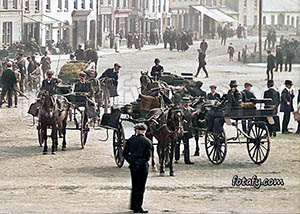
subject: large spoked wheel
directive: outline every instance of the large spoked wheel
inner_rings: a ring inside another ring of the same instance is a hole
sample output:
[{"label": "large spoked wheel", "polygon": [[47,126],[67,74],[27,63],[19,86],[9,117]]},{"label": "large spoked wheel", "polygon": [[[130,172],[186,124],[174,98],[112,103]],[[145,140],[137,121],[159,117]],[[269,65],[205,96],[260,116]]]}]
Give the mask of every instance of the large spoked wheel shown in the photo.
[{"label": "large spoked wheel", "polygon": [[205,140],[205,147],[208,158],[212,163],[217,165],[222,163],[225,159],[227,151],[227,141],[226,136],[224,131],[223,130],[222,134],[217,134],[210,132],[207,131],[206,133]]},{"label": "large spoked wheel", "polygon": [[257,164],[261,164],[266,161],[268,157],[270,149],[270,140],[268,128],[264,122],[252,122],[254,123],[250,124],[248,134],[250,138],[247,138],[247,147],[248,153],[252,161]]},{"label": "large spoked wheel", "polygon": [[44,141],[42,131],[40,124],[37,126],[38,134],[38,140],[40,147],[42,147],[44,143]]},{"label": "large spoked wheel", "polygon": [[88,125],[88,120],[87,116],[83,110],[81,113],[81,125],[80,129],[81,141],[81,146],[83,150],[86,144],[89,130]]},{"label": "large spoked wheel", "polygon": [[124,158],[123,154],[125,143],[125,139],[124,130],[121,124],[119,125],[119,130],[114,130],[113,135],[113,151],[116,164],[120,169],[123,166],[124,162]]}]

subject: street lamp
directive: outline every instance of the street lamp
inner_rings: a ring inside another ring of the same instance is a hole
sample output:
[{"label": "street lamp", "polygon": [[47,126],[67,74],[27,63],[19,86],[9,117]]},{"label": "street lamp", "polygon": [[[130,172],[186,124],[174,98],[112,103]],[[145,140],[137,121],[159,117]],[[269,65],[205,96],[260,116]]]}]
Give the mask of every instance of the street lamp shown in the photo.
[{"label": "street lamp", "polygon": [[263,62],[262,61],[262,0],[259,0],[259,30],[258,28],[259,32],[258,32],[259,34],[259,63]]}]

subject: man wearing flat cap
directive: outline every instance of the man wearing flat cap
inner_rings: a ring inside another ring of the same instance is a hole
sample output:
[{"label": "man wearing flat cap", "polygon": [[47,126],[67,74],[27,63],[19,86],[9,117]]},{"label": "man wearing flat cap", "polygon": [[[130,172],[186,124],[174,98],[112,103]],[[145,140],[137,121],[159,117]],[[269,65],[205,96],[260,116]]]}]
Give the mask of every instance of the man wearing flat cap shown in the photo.
[{"label": "man wearing flat cap", "polygon": [[146,213],[149,211],[143,210],[142,206],[143,202],[143,196],[145,191],[145,187],[147,179],[149,166],[148,162],[150,158],[152,144],[150,140],[144,136],[147,129],[147,126],[143,124],[138,124],[134,127],[135,131],[135,135],[131,136],[127,141],[125,145],[124,152],[124,156],[125,160],[129,163],[129,166],[131,174],[132,188],[130,205],[130,209],[134,211],[134,213]]},{"label": "man wearing flat cap", "polygon": [[40,89],[42,91],[48,91],[50,95],[52,95],[56,93],[56,86],[62,81],[58,79],[53,77],[54,73],[53,71],[48,70],[47,73],[47,77],[46,79],[42,81],[42,85]]},{"label": "man wearing flat cap", "polygon": [[207,94],[207,99],[210,100],[216,100],[220,102],[221,101],[221,97],[219,93],[216,92],[216,90],[217,86],[213,85],[210,86],[211,92]]},{"label": "man wearing flat cap", "polygon": [[105,78],[105,77],[112,78],[113,80],[114,85],[117,89],[118,83],[118,76],[121,66],[120,64],[116,63],[115,63],[113,68],[110,68],[105,71],[101,76],[100,79]]},{"label": "man wearing flat cap", "polygon": [[251,99],[256,99],[256,97],[252,91],[251,93],[251,89],[253,86],[251,83],[247,82],[244,84],[244,88],[246,88],[241,92],[242,94],[242,102],[250,102]]},{"label": "man wearing flat cap", "polygon": [[74,88],[74,92],[80,92],[85,94],[86,96],[91,97],[92,95],[92,88],[90,82],[86,80],[86,78],[87,74],[83,71],[82,70],[79,74],[80,79],[79,82],[76,83]]},{"label": "man wearing flat cap", "polygon": [[8,107],[9,109],[12,105],[12,97],[14,89],[14,85],[16,84],[16,78],[15,74],[12,70],[12,64],[13,63],[9,62],[6,64],[7,68],[3,73],[1,77],[2,91],[0,101],[0,108],[2,107],[3,101],[6,94],[8,95]]},{"label": "man wearing flat cap", "polygon": [[271,108],[275,110],[276,112],[276,116],[273,117],[275,124],[272,125],[268,123],[267,124],[269,130],[270,136],[276,136],[276,126],[279,126],[279,118],[277,115],[278,109],[280,102],[280,95],[278,91],[277,91],[273,88],[274,84],[274,81],[272,80],[268,80],[267,83],[268,90],[265,91],[263,97],[264,99],[269,98],[273,100],[265,104],[265,108]]},{"label": "man wearing flat cap", "polygon": [[281,93],[281,99],[280,112],[282,112],[284,113],[282,125],[282,132],[283,134],[287,134],[292,133],[288,131],[288,126],[290,119],[290,113],[294,111],[293,104],[293,99],[295,96],[292,87],[293,84],[291,80],[285,80],[285,87]]},{"label": "man wearing flat cap", "polygon": [[152,74],[150,75],[156,79],[160,79],[159,78],[162,74],[164,70],[163,66],[160,65],[160,61],[157,57],[154,61],[155,65],[152,67],[151,72],[150,74]]}]

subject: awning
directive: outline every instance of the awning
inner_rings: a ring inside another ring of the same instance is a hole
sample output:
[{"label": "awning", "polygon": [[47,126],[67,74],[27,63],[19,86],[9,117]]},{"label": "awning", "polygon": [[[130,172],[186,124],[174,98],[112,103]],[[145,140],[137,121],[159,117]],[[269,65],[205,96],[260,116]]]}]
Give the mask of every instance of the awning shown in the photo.
[{"label": "awning", "polygon": [[193,8],[202,13],[218,22],[237,22],[237,20],[236,20],[220,11],[221,10],[215,9],[209,9],[203,6],[192,6]]}]

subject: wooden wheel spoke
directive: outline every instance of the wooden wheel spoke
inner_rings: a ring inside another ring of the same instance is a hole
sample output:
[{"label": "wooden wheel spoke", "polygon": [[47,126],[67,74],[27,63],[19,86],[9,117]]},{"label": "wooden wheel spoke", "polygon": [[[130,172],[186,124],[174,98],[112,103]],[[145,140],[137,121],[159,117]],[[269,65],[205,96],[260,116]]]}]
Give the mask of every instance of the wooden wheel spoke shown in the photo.
[{"label": "wooden wheel spoke", "polygon": [[254,158],[256,151],[257,148],[255,144],[253,152],[251,156],[253,158]]},{"label": "wooden wheel spoke", "polygon": [[267,151],[268,150],[262,143],[260,144],[261,146],[262,147]]},{"label": "wooden wheel spoke", "polygon": [[255,149],[256,145],[254,144],[253,143],[253,147],[249,150],[250,154],[254,147]]},{"label": "wooden wheel spoke", "polygon": [[212,153],[215,149],[214,146],[209,153],[208,156],[210,157]]},{"label": "wooden wheel spoke", "polygon": [[261,153],[264,158],[265,156],[265,155],[262,148],[259,148]]},{"label": "wooden wheel spoke", "polygon": [[211,160],[215,161],[216,152],[216,148],[214,148],[213,157],[213,159]]}]

